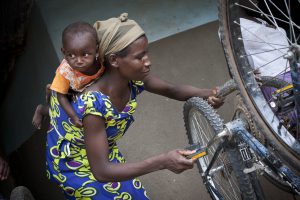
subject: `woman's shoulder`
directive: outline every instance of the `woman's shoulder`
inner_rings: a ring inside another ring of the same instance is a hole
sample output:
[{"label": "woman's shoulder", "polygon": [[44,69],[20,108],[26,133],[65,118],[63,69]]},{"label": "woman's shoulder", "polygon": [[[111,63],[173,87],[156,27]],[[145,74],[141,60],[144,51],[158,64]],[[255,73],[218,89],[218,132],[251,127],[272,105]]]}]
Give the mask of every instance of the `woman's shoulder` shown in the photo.
[{"label": "woman's shoulder", "polygon": [[108,96],[100,92],[96,91],[88,91],[84,93],[83,93],[78,97],[77,98],[78,102],[78,106],[81,111],[84,115],[89,114],[99,115],[101,116],[105,114],[112,106]]},{"label": "woman's shoulder", "polygon": [[83,93],[79,96],[79,100],[83,102],[87,102],[94,101],[100,102],[108,100],[109,98],[108,96],[98,91],[88,91]]}]

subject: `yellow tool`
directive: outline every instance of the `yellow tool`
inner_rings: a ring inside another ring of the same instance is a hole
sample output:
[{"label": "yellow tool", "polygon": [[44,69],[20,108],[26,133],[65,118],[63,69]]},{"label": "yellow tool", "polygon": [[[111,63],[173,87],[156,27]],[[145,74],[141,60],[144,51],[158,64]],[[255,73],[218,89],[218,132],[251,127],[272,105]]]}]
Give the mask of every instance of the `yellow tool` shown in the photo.
[{"label": "yellow tool", "polygon": [[207,155],[206,147],[201,146],[198,142],[197,144],[193,144],[188,147],[184,148],[187,150],[192,150],[190,151],[196,150],[196,152],[192,154],[186,156],[186,158],[191,159],[197,159],[202,157],[206,155]]},{"label": "yellow tool", "polygon": [[278,93],[288,90],[293,89],[293,84],[290,84],[280,89],[276,90],[276,93]]}]

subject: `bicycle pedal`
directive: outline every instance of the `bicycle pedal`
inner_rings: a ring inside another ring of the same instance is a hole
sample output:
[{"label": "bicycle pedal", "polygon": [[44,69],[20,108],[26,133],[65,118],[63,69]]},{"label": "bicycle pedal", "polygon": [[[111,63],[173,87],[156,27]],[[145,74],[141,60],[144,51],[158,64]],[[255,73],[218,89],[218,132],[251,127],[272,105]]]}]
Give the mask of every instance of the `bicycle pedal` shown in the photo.
[{"label": "bicycle pedal", "polygon": [[202,157],[206,155],[207,155],[206,149],[207,148],[202,146],[198,143],[194,144],[193,144],[185,148],[186,150],[190,150],[191,151],[196,150],[196,152],[192,154],[184,156],[188,159],[197,159]]}]

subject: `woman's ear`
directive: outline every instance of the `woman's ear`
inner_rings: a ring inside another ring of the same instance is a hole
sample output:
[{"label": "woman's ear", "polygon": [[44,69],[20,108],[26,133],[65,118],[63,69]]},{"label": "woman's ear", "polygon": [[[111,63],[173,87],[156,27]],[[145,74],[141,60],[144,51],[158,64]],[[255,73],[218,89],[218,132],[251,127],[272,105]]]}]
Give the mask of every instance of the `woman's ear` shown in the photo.
[{"label": "woman's ear", "polygon": [[118,59],[116,58],[118,58],[115,54],[111,54],[109,55],[108,56],[108,60],[111,66],[117,68],[119,67],[118,63]]}]

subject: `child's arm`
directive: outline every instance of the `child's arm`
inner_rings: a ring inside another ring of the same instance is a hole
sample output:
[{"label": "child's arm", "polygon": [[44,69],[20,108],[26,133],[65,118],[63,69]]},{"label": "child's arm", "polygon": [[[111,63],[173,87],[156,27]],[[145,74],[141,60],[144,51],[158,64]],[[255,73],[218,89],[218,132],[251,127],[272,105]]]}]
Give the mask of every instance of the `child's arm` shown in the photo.
[{"label": "child's arm", "polygon": [[76,127],[81,128],[83,126],[82,122],[78,117],[75,111],[72,107],[70,103],[65,94],[62,94],[57,92],[57,98],[60,104],[63,108],[64,110],[71,119],[73,123],[74,123]]},{"label": "child's arm", "polygon": [[56,92],[57,94],[57,98],[60,104],[77,128],[78,127],[82,127],[82,123],[80,119],[78,117],[76,113],[73,109],[71,105],[66,96],[67,92],[68,93],[70,86],[70,80],[60,73],[60,70],[64,71],[64,68],[67,72],[69,66],[65,60],[63,60],[56,72],[56,74],[50,87],[50,89]]}]

